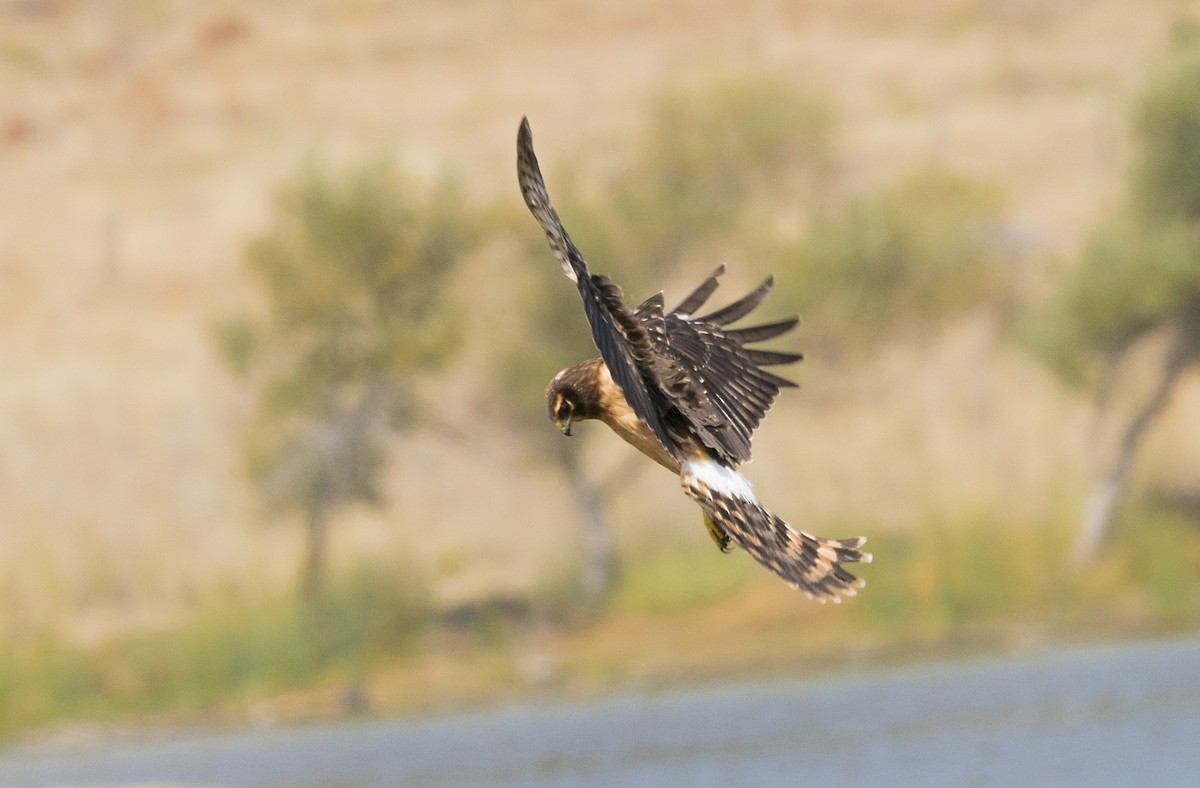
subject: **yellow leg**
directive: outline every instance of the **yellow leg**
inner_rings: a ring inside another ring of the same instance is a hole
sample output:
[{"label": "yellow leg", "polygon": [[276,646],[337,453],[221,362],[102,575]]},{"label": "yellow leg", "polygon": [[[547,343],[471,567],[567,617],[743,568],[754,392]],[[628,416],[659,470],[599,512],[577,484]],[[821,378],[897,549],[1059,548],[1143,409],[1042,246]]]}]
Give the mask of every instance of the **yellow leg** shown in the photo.
[{"label": "yellow leg", "polygon": [[730,538],[728,534],[722,527],[718,525],[705,513],[703,516],[705,526],[710,536],[722,553],[729,553],[732,549]]}]

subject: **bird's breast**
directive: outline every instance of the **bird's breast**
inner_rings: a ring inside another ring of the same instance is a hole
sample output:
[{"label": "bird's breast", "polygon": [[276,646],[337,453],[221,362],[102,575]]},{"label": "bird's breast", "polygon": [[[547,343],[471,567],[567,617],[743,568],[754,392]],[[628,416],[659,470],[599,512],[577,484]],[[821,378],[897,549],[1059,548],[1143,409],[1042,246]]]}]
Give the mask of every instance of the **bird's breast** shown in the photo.
[{"label": "bird's breast", "polygon": [[618,386],[614,382],[606,365],[601,364],[599,375],[599,384],[601,411],[601,420],[605,423],[624,440],[655,461],[675,473],[679,473],[680,465],[659,441],[649,426],[640,419],[629,405]]}]

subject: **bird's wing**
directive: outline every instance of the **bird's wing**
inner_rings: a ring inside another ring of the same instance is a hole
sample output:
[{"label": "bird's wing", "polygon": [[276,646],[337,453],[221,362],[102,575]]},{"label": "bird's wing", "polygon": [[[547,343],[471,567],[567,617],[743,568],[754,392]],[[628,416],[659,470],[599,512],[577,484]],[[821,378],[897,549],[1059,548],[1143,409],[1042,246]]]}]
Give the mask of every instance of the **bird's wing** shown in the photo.
[{"label": "bird's wing", "polygon": [[674,386],[665,389],[687,405],[680,408],[695,433],[708,448],[732,466],[750,460],[752,435],[782,387],[795,386],[792,382],[768,371],[764,367],[795,362],[803,358],[800,354],[751,348],[746,345],[780,336],[798,325],[797,317],[739,329],[729,329],[724,326],[743,318],[760,305],[774,284],[770,278],[748,294],[721,309],[699,317],[692,317],[717,288],[719,276],[725,271],[722,264],[671,312],[662,315],[661,298],[648,300],[633,313],[647,327],[661,322],[661,331],[647,329],[648,336],[658,349],[658,355],[671,361],[659,365],[668,367]]},{"label": "bird's wing", "polygon": [[749,553],[758,562],[815,600],[840,602],[842,597],[854,596],[866,582],[852,574],[842,565],[852,563],[871,563],[872,555],[859,549],[867,541],[862,537],[839,540],[829,540],[797,530],[762,506],[755,497],[747,480],[738,472],[714,459],[686,461],[682,467],[681,482],[686,494],[698,502],[719,545],[726,536]]},{"label": "bird's wing", "polygon": [[529,122],[522,118],[517,141],[517,161],[518,179],[525,203],[546,234],[549,244],[567,275],[577,285],[594,340],[613,379],[636,416],[645,423],[668,452],[681,460],[679,448],[666,427],[661,410],[664,403],[654,375],[655,347],[643,322],[636,319],[623,301],[620,288],[607,277],[590,273],[581,254],[571,240],[550,201],[533,147]]}]

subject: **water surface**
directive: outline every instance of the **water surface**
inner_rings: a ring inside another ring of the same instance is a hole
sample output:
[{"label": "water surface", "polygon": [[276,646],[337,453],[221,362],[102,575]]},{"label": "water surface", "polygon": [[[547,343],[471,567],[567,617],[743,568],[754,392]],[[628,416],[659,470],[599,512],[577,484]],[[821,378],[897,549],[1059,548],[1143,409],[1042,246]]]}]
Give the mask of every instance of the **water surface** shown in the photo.
[{"label": "water surface", "polygon": [[618,785],[1011,786],[1200,785],[1200,639],[1130,645],[1049,650],[1015,658],[942,663],[813,681],[779,681],[688,691],[619,695],[584,703],[520,707],[433,720],[381,720],[187,736],[150,742],[81,746],[27,745],[0,750],[0,785],[123,785],[139,783],[248,786],[387,785],[487,786],[496,785]]}]

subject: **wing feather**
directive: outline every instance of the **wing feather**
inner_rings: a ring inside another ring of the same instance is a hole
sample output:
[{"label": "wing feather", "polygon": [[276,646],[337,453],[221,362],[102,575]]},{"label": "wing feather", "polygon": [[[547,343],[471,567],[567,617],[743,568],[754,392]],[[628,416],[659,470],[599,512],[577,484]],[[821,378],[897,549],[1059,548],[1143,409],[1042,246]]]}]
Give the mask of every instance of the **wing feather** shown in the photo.
[{"label": "wing feather", "polygon": [[523,117],[518,134],[518,180],[525,203],[546,234],[550,247],[569,278],[576,283],[588,277],[588,271],[581,254],[569,237],[550,201],[533,147],[531,131],[527,119]]},{"label": "wing feather", "polygon": [[760,305],[767,295],[774,288],[774,277],[769,277],[754,290],[736,301],[717,311],[695,319],[697,322],[706,323],[718,326],[723,326],[729,323],[735,322],[748,314]]},{"label": "wing feather", "polygon": [[794,328],[799,322],[799,318],[794,317],[776,322],[738,329],[728,329],[725,333],[743,344],[771,339],[786,333]]},{"label": "wing feather", "polygon": [[527,206],[545,232],[551,249],[579,290],[594,341],[614,381],[637,416],[676,460],[684,461],[682,444],[697,441],[730,466],[750,460],[752,435],[782,389],[796,384],[763,368],[800,361],[799,353],[757,349],[746,346],[791,332],[798,322],[795,317],[738,329],[723,328],[747,316],[761,304],[775,283],[771,276],[753,290],[724,307],[701,317],[691,317],[716,290],[725,265],[720,265],[671,311],[664,312],[663,293],[656,293],[630,312],[619,287],[606,276],[591,274],[551,204],[534,151],[528,121],[523,118],[518,135],[518,180]]},{"label": "wing feather", "polygon": [[[705,445],[731,465],[749,461],[752,436],[782,388],[794,386],[792,382],[765,370],[764,366],[793,363],[801,359],[801,354],[752,348],[745,345],[785,334],[798,324],[798,319],[792,318],[740,329],[725,329],[724,325],[746,316],[760,305],[773,286],[773,280],[769,278],[754,290],[723,308],[704,316],[693,318],[676,310],[667,315],[665,322],[670,353],[686,367],[720,415],[723,423],[704,431],[696,430]],[[714,290],[715,275],[710,275],[697,291],[705,290],[705,299]],[[689,307],[691,296],[683,302]]]},{"label": "wing feather", "polygon": [[718,279],[725,271],[725,266],[723,262],[690,294],[670,312],[679,315],[690,316],[705,303],[719,285]]},{"label": "wing feather", "polygon": [[771,351],[747,348],[743,348],[748,359],[753,363],[760,366],[780,365],[794,363],[802,359],[802,354],[789,352]]},{"label": "wing feather", "polygon": [[[607,277],[590,273],[582,256],[568,235],[551,203],[533,147],[529,122],[523,118],[518,133],[518,181],[527,206],[546,234],[549,244],[568,277],[577,285],[592,332],[593,339],[615,383],[638,418],[647,425],[668,452],[679,459],[680,450],[663,420],[661,398],[651,373],[655,347],[645,322],[636,319],[625,304],[619,287]],[[661,317],[661,293],[658,298]]]}]

